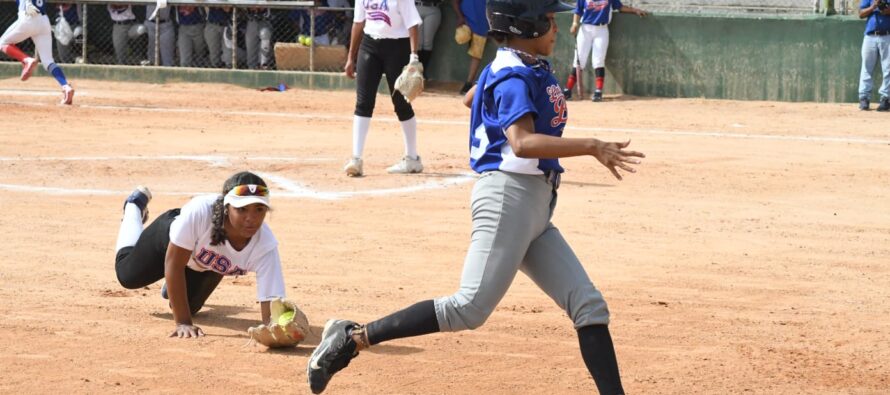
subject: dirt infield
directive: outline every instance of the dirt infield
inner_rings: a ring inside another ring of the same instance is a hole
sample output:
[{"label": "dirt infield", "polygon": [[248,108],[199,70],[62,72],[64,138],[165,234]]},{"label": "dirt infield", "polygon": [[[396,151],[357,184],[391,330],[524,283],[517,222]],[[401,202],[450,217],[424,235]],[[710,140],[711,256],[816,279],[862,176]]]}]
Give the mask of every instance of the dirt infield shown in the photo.
[{"label": "dirt infield", "polygon": [[[304,366],[328,317],[369,320],[424,299],[445,295],[456,290],[470,229],[467,113],[454,94],[434,93],[418,98],[419,142],[426,173],[413,176],[389,176],[384,170],[402,155],[401,133],[386,96],[380,96],[366,151],[365,178],[347,179],[340,170],[350,152],[353,93],[294,90],[283,93],[260,92],[231,86],[186,84],[168,85],[76,81],[75,106],[60,108],[54,80],[38,77],[27,83],[0,79],[0,222],[7,252],[0,275],[0,393],[105,392],[249,393],[308,392]],[[854,105],[613,98],[603,103],[571,102],[568,135],[633,140],[631,147],[648,154],[638,173],[618,183],[592,158],[569,158],[554,223],[562,230],[610,305],[613,335],[628,394],[827,393],[877,394],[890,392],[890,138],[890,114],[859,112]],[[157,284],[135,291],[122,289],[113,274],[114,247],[123,199],[137,183],[153,188],[152,216],[184,203],[192,193],[217,192],[228,175],[241,168],[261,172],[272,185],[274,211],[268,220],[280,241],[288,293],[308,315],[316,333],[295,350],[270,352],[247,344],[246,328],[259,320],[253,275],[226,279],[195,319],[208,335],[200,340],[167,339],[173,320]],[[397,340],[367,351],[333,379],[327,394],[498,394],[576,394],[596,392],[584,366],[569,318],[521,274],[488,322],[476,331]]]}]

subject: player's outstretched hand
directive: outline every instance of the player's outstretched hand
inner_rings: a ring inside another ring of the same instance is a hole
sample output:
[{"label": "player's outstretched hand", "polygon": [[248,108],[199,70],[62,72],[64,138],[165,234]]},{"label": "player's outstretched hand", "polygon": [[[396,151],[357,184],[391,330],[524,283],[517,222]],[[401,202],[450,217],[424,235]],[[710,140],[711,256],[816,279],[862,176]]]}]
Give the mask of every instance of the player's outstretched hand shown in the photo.
[{"label": "player's outstretched hand", "polygon": [[630,140],[623,142],[598,142],[596,149],[593,155],[602,164],[609,169],[614,176],[619,180],[623,179],[621,175],[616,168],[632,173],[637,172],[627,164],[641,164],[640,160],[633,158],[646,158],[643,153],[635,151],[628,151],[624,149],[629,146]]},{"label": "player's outstretched hand", "polygon": [[169,337],[190,338],[194,337],[195,338],[204,336],[203,330],[197,326],[188,324],[177,324],[175,330],[171,333]]}]

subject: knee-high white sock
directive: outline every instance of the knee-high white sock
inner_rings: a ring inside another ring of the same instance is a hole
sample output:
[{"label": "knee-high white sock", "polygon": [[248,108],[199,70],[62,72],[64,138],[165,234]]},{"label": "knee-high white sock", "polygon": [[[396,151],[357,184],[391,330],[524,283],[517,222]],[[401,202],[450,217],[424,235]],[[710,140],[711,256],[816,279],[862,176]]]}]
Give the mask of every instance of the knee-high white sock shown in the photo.
[{"label": "knee-high white sock", "polygon": [[361,158],[368,133],[371,119],[370,117],[365,117],[354,115],[353,130],[353,157]]},{"label": "knee-high white sock", "polygon": [[417,147],[417,124],[416,117],[412,117],[411,119],[401,122],[401,125],[403,132],[405,147],[405,155],[412,158],[418,158]]},{"label": "knee-high white sock", "polygon": [[119,251],[121,248],[134,246],[139,238],[143,230],[142,213],[138,206],[132,203],[127,203],[124,208],[124,212],[119,231],[115,251]]}]

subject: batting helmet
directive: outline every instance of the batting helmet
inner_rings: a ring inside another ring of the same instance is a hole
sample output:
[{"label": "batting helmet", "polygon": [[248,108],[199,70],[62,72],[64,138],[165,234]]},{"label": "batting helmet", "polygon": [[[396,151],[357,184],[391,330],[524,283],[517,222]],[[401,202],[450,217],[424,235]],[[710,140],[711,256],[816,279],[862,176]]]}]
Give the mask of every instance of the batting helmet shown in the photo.
[{"label": "batting helmet", "polygon": [[489,32],[496,32],[528,39],[540,37],[548,32],[551,28],[551,24],[546,14],[553,12],[563,12],[573,10],[574,7],[565,4],[558,0],[488,0],[486,6],[487,16],[490,28]]}]

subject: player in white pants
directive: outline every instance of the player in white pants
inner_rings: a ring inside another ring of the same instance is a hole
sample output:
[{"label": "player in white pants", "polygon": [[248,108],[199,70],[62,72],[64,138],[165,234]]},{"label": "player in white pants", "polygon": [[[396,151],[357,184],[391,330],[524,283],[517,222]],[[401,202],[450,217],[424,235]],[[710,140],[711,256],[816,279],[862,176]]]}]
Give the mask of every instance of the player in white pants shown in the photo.
[{"label": "player in white pants", "polygon": [[60,67],[55,64],[52,53],[52,44],[51,27],[46,12],[46,0],[23,0],[16,0],[18,12],[18,18],[6,31],[0,38],[0,51],[22,63],[23,67],[20,80],[25,81],[30,77],[37,65],[38,60],[23,53],[16,45],[30,37],[35,45],[36,51],[46,70],[55,78],[62,88],[62,97],[61,104],[69,105],[73,102],[74,89],[69,85],[65,76]]},{"label": "player in white pants", "polygon": [[579,74],[578,70],[584,71],[587,56],[591,56],[591,62],[595,72],[596,86],[592,98],[594,102],[602,101],[602,93],[605,76],[605,60],[609,42],[609,31],[608,26],[611,20],[613,9],[626,13],[632,13],[642,17],[648,14],[646,11],[621,4],[620,0],[577,0],[575,9],[573,23],[571,27],[571,33],[577,36],[576,43],[577,49],[573,64],[575,68],[568,79],[564,93],[567,98],[571,98],[571,93]]}]

